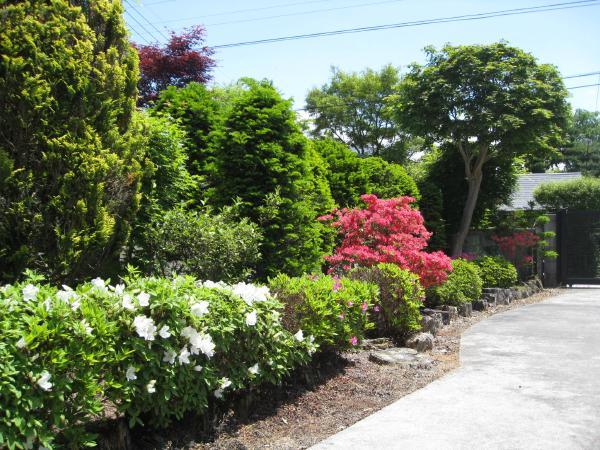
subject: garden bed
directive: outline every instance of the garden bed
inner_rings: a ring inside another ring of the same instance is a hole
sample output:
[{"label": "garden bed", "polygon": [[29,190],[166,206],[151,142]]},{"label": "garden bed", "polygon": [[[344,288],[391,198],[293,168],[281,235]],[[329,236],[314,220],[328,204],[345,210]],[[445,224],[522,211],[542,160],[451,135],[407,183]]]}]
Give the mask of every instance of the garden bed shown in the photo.
[{"label": "garden bed", "polygon": [[292,449],[309,447],[408,394],[424,386],[457,367],[459,363],[460,335],[470,326],[491,315],[543,300],[556,294],[558,290],[547,290],[527,298],[513,300],[509,305],[499,305],[483,311],[473,311],[472,317],[459,317],[441,329],[435,338],[433,351],[427,352],[433,363],[410,367],[377,364],[369,359],[370,350],[345,351],[340,357],[317,360],[312,369],[295,377],[293,381],[282,387],[265,392],[247,408],[247,417],[230,411],[222,415],[212,434],[206,434],[206,423],[199,418],[189,417],[167,430],[150,432],[146,429],[135,430],[132,437],[138,448],[173,449],[180,448],[203,449],[236,449],[253,448]]}]

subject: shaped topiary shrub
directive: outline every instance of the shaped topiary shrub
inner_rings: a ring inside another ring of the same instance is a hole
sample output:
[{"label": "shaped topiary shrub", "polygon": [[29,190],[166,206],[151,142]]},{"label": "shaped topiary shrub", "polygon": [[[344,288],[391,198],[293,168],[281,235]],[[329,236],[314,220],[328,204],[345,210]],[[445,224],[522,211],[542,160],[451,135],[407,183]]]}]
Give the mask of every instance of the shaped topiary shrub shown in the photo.
[{"label": "shaped topiary shrub", "polygon": [[286,328],[292,332],[300,328],[314,337],[314,342],[321,348],[336,351],[343,350],[356,345],[363,340],[365,331],[373,327],[367,320],[367,315],[373,305],[377,303],[378,288],[373,284],[347,278],[340,278],[324,275],[308,275],[293,278],[285,275],[280,275],[270,281],[270,289],[284,305],[283,323]]},{"label": "shaped topiary shrub", "polygon": [[479,265],[460,258],[452,261],[452,271],[445,283],[427,290],[427,303],[431,306],[436,306],[441,304],[458,306],[462,303],[471,302],[480,298],[482,293],[483,282],[480,275]]},{"label": "shaped topiary shrub", "polygon": [[130,223],[137,207],[140,176],[140,131],[134,116],[138,75],[136,50],[131,47],[120,1],[55,0],[51,2],[28,1],[2,2],[0,36],[0,165],[0,280],[14,280],[26,267],[35,268],[57,280],[76,280],[94,273],[109,271],[117,264],[121,248],[128,235]]},{"label": "shaped topiary shrub", "polygon": [[242,283],[234,285],[198,281],[191,277],[161,278],[139,278],[134,273],[113,287],[99,278],[72,289],[66,286],[59,289],[41,283],[40,278],[29,274],[23,283],[0,288],[0,366],[2,376],[0,387],[0,434],[3,448],[36,448],[40,446],[58,448],[81,448],[92,443],[93,437],[85,432],[85,427],[101,410],[107,401],[128,418],[131,425],[141,423],[162,426],[190,411],[201,413],[212,403],[217,402],[234,392],[253,388],[264,383],[277,383],[297,365],[305,363],[317,348],[310,334],[298,329],[292,334],[284,329],[280,320],[281,304],[272,297],[267,288]]},{"label": "shaped topiary shrub", "polygon": [[411,333],[420,329],[421,314],[419,309],[422,305],[424,292],[420,284],[418,276],[393,264],[379,264],[368,268],[357,268],[350,273],[351,278],[373,283],[379,287],[379,300],[370,311],[370,316],[375,323],[378,335],[403,339]]},{"label": "shaped topiary shrub", "polygon": [[513,286],[517,283],[518,275],[516,268],[510,262],[499,256],[494,257],[486,256],[475,261],[480,270],[480,274],[484,288],[490,288],[494,287],[503,288],[508,288]]}]

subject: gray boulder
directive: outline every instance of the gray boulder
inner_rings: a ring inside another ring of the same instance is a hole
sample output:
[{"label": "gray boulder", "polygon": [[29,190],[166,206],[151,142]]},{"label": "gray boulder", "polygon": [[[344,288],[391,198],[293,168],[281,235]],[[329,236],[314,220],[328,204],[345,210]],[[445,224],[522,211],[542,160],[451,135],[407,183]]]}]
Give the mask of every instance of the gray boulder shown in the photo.
[{"label": "gray boulder", "polygon": [[422,352],[430,350],[433,348],[434,337],[431,333],[427,333],[421,332],[410,337],[406,342],[406,346],[410,348],[414,349],[418,352]]}]

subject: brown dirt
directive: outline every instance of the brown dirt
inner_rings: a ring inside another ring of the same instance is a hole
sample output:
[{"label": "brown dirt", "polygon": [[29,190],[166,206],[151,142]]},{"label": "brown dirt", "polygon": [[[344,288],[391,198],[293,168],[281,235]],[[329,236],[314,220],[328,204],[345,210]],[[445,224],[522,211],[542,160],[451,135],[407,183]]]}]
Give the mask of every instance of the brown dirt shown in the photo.
[{"label": "brown dirt", "polygon": [[317,362],[312,376],[295,377],[294,381],[285,386],[261,394],[249,408],[245,419],[240,418],[240,414],[230,411],[222,417],[213,436],[202,436],[195,430],[198,418],[188,418],[169,430],[153,436],[151,446],[147,440],[143,448],[212,450],[217,449],[303,449],[313,445],[440,377],[459,366],[460,336],[465,329],[491,315],[541,301],[560,292],[556,290],[547,290],[531,297],[514,301],[509,305],[496,307],[483,312],[474,312],[472,317],[466,318],[461,317],[441,329],[435,340],[433,349],[428,355],[433,361],[432,365],[415,368],[406,368],[390,365],[379,365],[369,360],[369,350],[361,350],[346,352],[340,356]]}]

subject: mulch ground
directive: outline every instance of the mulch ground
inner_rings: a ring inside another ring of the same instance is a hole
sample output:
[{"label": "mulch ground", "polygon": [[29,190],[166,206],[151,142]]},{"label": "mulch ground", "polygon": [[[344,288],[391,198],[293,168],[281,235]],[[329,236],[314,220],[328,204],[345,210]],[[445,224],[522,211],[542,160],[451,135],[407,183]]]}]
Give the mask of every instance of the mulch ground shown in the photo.
[{"label": "mulch ground", "polygon": [[[434,363],[416,368],[407,368],[391,365],[379,365],[369,360],[369,350],[350,351],[335,357],[330,356],[316,362],[311,371],[298,374],[285,386],[264,392],[245,409],[244,413],[229,411],[220,415],[216,423],[199,425],[198,417],[188,417],[170,429],[148,434],[142,429],[143,436],[134,436],[134,441],[140,448],[173,449],[303,449],[315,444],[440,377],[457,367],[459,363],[460,336],[464,330],[488,316],[529,304],[538,302],[557,294],[559,290],[547,290],[531,297],[515,301],[508,305],[473,313],[472,317],[465,318],[461,317],[441,329],[435,339],[434,348],[428,354]],[[212,429],[209,435],[201,430]]]}]

